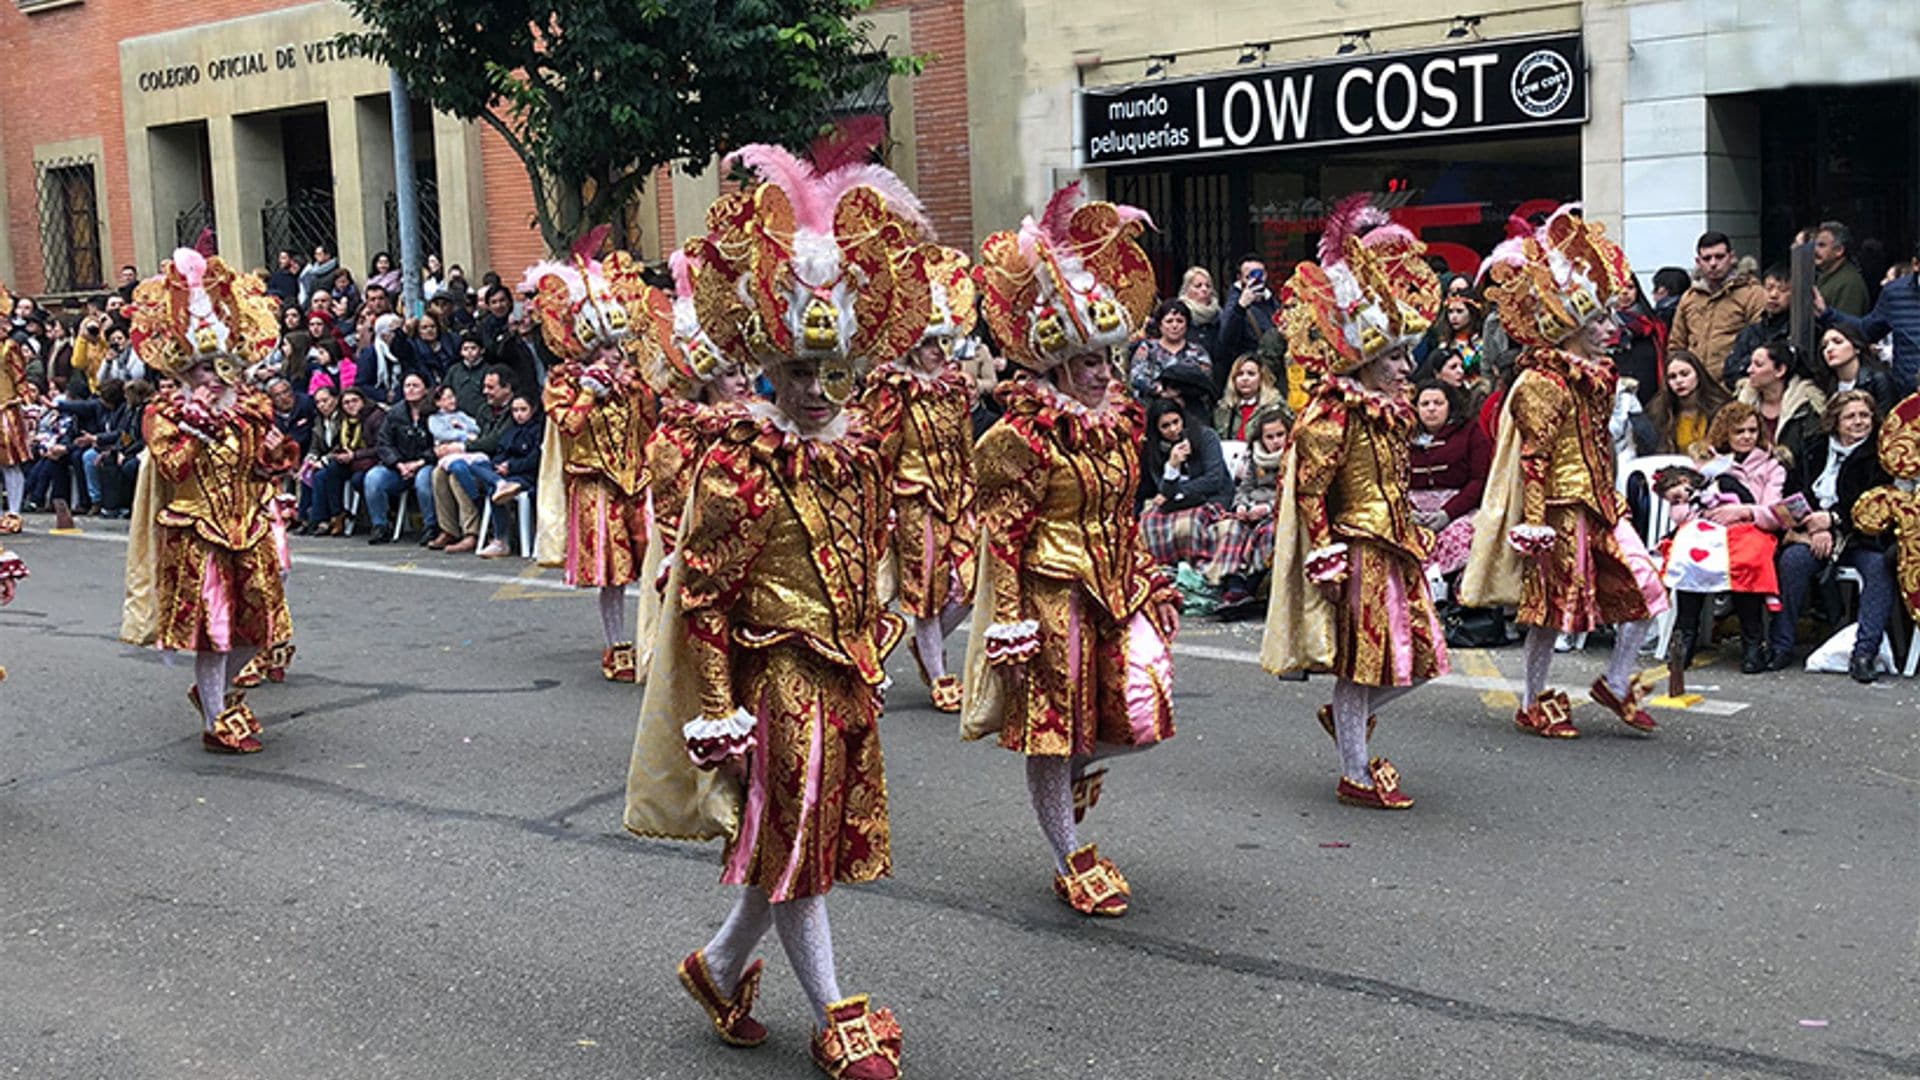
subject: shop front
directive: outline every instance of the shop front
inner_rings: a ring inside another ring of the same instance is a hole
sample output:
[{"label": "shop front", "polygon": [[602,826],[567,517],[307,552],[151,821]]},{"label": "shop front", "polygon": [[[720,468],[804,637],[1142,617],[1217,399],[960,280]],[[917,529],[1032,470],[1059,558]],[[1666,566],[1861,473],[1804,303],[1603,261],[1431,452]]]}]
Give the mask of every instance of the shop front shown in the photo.
[{"label": "shop front", "polygon": [[1313,253],[1321,222],[1332,203],[1361,191],[1426,242],[1432,254],[1457,273],[1475,273],[1482,256],[1502,238],[1509,216],[1534,214],[1580,197],[1582,171],[1581,127],[1588,118],[1588,81],[1579,33],[1473,42],[1421,51],[1350,55],[1309,63],[1079,91],[1075,162],[1085,170],[1103,170],[1108,195],[1149,211],[1158,229],[1147,238],[1163,292],[1173,292],[1185,267],[1197,265],[1228,277],[1241,254],[1257,253],[1276,274]]}]

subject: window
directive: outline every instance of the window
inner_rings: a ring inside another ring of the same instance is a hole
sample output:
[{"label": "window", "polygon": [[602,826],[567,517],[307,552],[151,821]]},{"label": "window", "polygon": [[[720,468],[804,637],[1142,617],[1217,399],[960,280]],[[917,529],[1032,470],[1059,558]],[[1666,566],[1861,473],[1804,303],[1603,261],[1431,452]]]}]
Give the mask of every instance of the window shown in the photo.
[{"label": "window", "polygon": [[40,163],[40,225],[44,287],[47,292],[57,293],[104,288],[94,164],[92,160],[59,159]]}]

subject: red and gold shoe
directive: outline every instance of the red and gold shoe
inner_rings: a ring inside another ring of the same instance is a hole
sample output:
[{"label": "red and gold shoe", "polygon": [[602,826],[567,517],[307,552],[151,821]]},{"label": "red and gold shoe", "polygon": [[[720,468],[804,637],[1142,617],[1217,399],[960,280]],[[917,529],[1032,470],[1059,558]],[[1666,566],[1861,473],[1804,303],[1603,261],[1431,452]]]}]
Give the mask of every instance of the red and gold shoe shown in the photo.
[{"label": "red and gold shoe", "polygon": [[23,531],[24,525],[22,518],[16,513],[9,512],[0,515],[0,535],[9,535],[18,534]]},{"label": "red and gold shoe", "polygon": [[602,667],[603,677],[611,682],[633,683],[637,682],[637,675],[635,649],[633,642],[619,642],[603,652]]},{"label": "red and gold shoe", "polygon": [[241,689],[250,689],[258,687],[265,680],[268,661],[268,653],[272,650],[259,650],[254,655],[233,679],[232,686]]},{"label": "red and gold shoe", "polygon": [[1531,734],[1549,738],[1577,738],[1580,732],[1570,722],[1571,705],[1567,695],[1560,691],[1547,690],[1541,692],[1534,702],[1516,712],[1514,721],[1517,727]]},{"label": "red and gold shoe", "polygon": [[[1329,737],[1337,742],[1337,733],[1332,711],[1332,705],[1322,705],[1317,713],[1317,719],[1320,725]],[[1369,743],[1377,725],[1377,715],[1369,715],[1367,719],[1366,734],[1366,741]]]},{"label": "red and gold shoe", "polygon": [[729,1045],[740,1047],[757,1047],[768,1038],[767,1028],[750,1016],[764,965],[757,959],[745,970],[734,995],[731,1000],[719,990],[706,966],[702,950],[697,950],[679,964],[678,973],[681,984],[707,1014],[719,1038]]},{"label": "red and gold shoe", "polygon": [[957,676],[949,674],[935,678],[930,689],[932,704],[935,710],[943,713],[954,714],[961,712],[963,697],[962,680]]},{"label": "red and gold shoe", "polygon": [[290,641],[274,645],[268,658],[265,674],[267,681],[276,684],[284,683],[286,675],[296,651],[296,646]]},{"label": "red and gold shoe", "polygon": [[1102,768],[1075,778],[1072,783],[1073,814],[1076,824],[1084,820],[1085,814],[1098,804],[1101,796],[1106,769]]},{"label": "red and gold shoe", "polygon": [[1414,800],[1400,791],[1400,777],[1393,765],[1384,758],[1376,757],[1369,761],[1367,769],[1371,786],[1363,786],[1343,776],[1339,780],[1336,794],[1339,801],[1346,804],[1386,810],[1403,810],[1413,806]]},{"label": "red and gold shoe", "polygon": [[246,754],[259,752],[265,747],[256,736],[261,727],[245,704],[239,703],[225,709],[215,719],[212,729],[202,733],[203,749],[213,753],[234,754]]},{"label": "red and gold shoe", "polygon": [[1628,693],[1624,699],[1615,696],[1603,676],[1595,680],[1590,689],[1592,700],[1613,712],[1624,724],[1644,733],[1654,732],[1658,726],[1654,719],[1642,706],[1653,683],[1636,677],[1630,680]]},{"label": "red and gold shoe", "polygon": [[835,1080],[896,1080],[901,1074],[899,1065],[902,1045],[901,1029],[888,1009],[870,1010],[868,996],[862,993],[827,1006],[827,1027],[814,1034],[811,1045],[813,1059],[820,1069]]},{"label": "red and gold shoe", "polygon": [[1095,845],[1088,844],[1071,853],[1067,859],[1067,874],[1055,876],[1054,887],[1057,897],[1081,914],[1102,917],[1119,917],[1126,914],[1130,905],[1130,886],[1111,861],[1098,855]]}]

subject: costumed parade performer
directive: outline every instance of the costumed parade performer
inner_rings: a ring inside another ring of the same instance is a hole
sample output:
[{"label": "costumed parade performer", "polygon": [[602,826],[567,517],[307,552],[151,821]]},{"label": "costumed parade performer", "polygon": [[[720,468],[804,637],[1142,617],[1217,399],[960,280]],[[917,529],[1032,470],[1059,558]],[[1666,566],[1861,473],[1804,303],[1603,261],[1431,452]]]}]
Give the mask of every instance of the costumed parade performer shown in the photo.
[{"label": "costumed parade performer", "polygon": [[277,334],[273,311],[256,276],[236,273],[222,261],[180,248],[155,277],[137,286],[132,306],[132,346],[144,366],[176,380],[178,389],[154,397],[143,420],[147,450],[141,464],[130,523],[122,640],[195,655],[195,682],[188,694],[204,722],[202,745],[212,753],[251,753],[262,749],[259,723],[239,692],[226,689],[257,650],[274,645],[285,603],[281,570],[261,481],[294,468],[299,446],[277,429],[271,399],[247,384],[245,369],[271,348]]},{"label": "costumed parade performer", "polygon": [[997,734],[1001,746],[1025,755],[1029,797],[1053,854],[1055,894],[1083,915],[1122,916],[1130,904],[1131,887],[1112,862],[1078,841],[1076,823],[1098,798],[1105,771],[1086,772],[1098,758],[1154,746],[1173,735],[1171,640],[1178,628],[1179,594],[1153,564],[1140,539],[1134,509],[1144,417],[1114,373],[1112,350],[1126,344],[1151,308],[1155,277],[1136,239],[1147,223],[1143,211],[1104,202],[1080,203],[1077,182],[1055,193],[1041,218],[985,240],[976,273],[987,323],[1009,359],[1037,375],[1004,385],[1005,416],[983,435],[975,450],[976,506],[983,550],[967,657],[963,737]]},{"label": "costumed parade performer", "polygon": [[1514,721],[1521,730],[1544,737],[1576,738],[1568,695],[1548,688],[1555,637],[1616,625],[1616,640],[1607,670],[1591,687],[1592,698],[1634,729],[1650,733],[1658,725],[1642,706],[1651,684],[1636,676],[1637,655],[1655,616],[1666,608],[1665,589],[1615,487],[1615,452],[1609,430],[1618,374],[1602,346],[1609,316],[1631,278],[1625,254],[1572,206],[1562,206],[1538,230],[1516,221],[1483,270],[1504,331],[1524,349],[1515,362],[1518,374],[1503,403],[1493,466],[1460,588],[1461,602],[1469,607],[1518,606],[1516,620],[1525,626],[1525,695]]},{"label": "costumed parade performer", "polygon": [[288,529],[296,518],[297,499],[282,488],[283,475],[262,475],[259,479],[260,496],[264,501],[282,587],[281,599],[274,612],[272,644],[256,653],[234,678],[233,687],[250,690],[264,682],[282,683],[295,652],[291,614],[285,596],[285,584],[291,572],[292,560]]},{"label": "costumed parade performer", "polygon": [[1424,245],[1358,194],[1340,202],[1323,227],[1318,263],[1301,261],[1283,290],[1281,320],[1290,352],[1317,374],[1310,401],[1293,428],[1279,499],[1275,562],[1262,655],[1269,672],[1326,671],[1336,676],[1331,703],[1319,711],[1319,721],[1337,743],[1341,770],[1335,794],[1340,802],[1392,811],[1412,807],[1395,767],[1383,757],[1369,757],[1369,741],[1378,708],[1449,669],[1444,635],[1423,569],[1434,535],[1416,521],[1409,493],[1409,442],[1417,420],[1405,393],[1411,348],[1429,328],[1442,299],[1439,279],[1424,260]]},{"label": "costumed parade performer", "polygon": [[950,356],[954,341],[971,333],[975,319],[975,291],[965,253],[929,243],[909,253],[900,272],[923,279],[929,306],[923,336],[907,355],[878,365],[869,375],[863,402],[873,430],[880,436],[883,460],[891,478],[895,521],[892,546],[900,607],[911,620],[910,649],[937,711],[960,712],[963,680],[946,669],[945,639],[966,615],[969,585],[973,581],[976,532],[973,505],[971,384]]},{"label": "costumed parade performer", "polygon": [[[4,512],[0,512],[0,535],[12,535],[22,531],[27,467],[32,463],[31,428],[26,411],[27,359],[25,348],[17,341],[7,335],[0,338],[0,483],[6,499]],[[0,311],[12,312],[14,303],[4,286],[0,284]]]},{"label": "costumed parade performer", "polygon": [[892,174],[875,166],[852,166],[823,176],[778,148],[754,145],[732,159],[758,172],[762,183],[713,204],[695,292],[700,324],[726,359],[763,366],[776,394],[722,432],[698,466],[669,582],[630,771],[625,825],[636,834],[685,839],[727,838],[721,882],[744,887],[716,936],[681,962],[679,976],[725,1043],[753,1047],[768,1035],[751,1013],[762,968],[751,954],[768,929],[775,929],[814,1012],[812,1060],[832,1077],[883,1080],[898,1076],[902,1033],[887,1009],[872,1009],[865,995],[843,996],[837,981],[825,899],[834,884],[871,881],[891,871],[887,798],[877,726],[885,675],[881,664],[903,628],[879,603],[878,568],[886,542],[888,485],[875,442],[848,403],[859,389],[858,363],[904,353],[924,329],[924,302],[892,269],[923,228],[918,202]]},{"label": "costumed parade performer", "polygon": [[602,263],[590,259],[608,231],[602,226],[575,246],[572,263],[541,262],[528,270],[520,288],[534,293],[530,305],[547,348],[561,361],[550,370],[542,398],[547,418],[537,490],[539,530],[535,554],[540,565],[564,567],[564,582],[577,588],[597,588],[605,645],[600,666],[608,681],[634,683],[638,667],[634,641],[626,631],[626,585],[639,579],[647,547],[647,477],[644,448],[653,424],[653,402],[633,360],[642,335],[655,319],[671,319],[667,298],[641,281],[639,264],[624,252],[613,252]]}]

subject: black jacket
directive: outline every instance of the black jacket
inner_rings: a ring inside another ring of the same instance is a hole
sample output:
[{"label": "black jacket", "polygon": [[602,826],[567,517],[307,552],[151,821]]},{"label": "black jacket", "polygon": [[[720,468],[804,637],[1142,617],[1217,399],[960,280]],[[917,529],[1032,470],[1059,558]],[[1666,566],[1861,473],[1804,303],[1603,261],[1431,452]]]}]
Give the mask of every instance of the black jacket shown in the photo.
[{"label": "black jacket", "polygon": [[311,449],[314,424],[318,415],[313,399],[308,395],[295,390],[295,402],[293,408],[285,414],[275,410],[275,425],[282,433],[297,444],[303,457]]},{"label": "black jacket", "polygon": [[[1869,536],[1854,531],[1851,518],[1854,505],[1864,492],[1892,482],[1877,459],[1877,434],[1848,455],[1840,470],[1836,485],[1836,502],[1830,510],[1835,519],[1834,536],[1849,546],[1884,548],[1886,538]],[[1816,510],[1820,509],[1812,493],[1813,484],[1825,470],[1829,453],[1829,439],[1824,435],[1808,439],[1789,468],[1785,488],[1787,494],[1802,494]]]},{"label": "black jacket", "polygon": [[1175,479],[1166,479],[1165,472],[1171,447],[1156,436],[1150,436],[1147,457],[1147,479],[1155,493],[1164,497],[1163,511],[1187,510],[1209,503],[1225,507],[1231,505],[1235,486],[1225,463],[1218,435],[1210,429],[1188,422],[1184,434],[1192,450]]},{"label": "black jacket", "polygon": [[1212,369],[1217,393],[1223,392],[1234,360],[1242,354],[1257,353],[1262,339],[1267,332],[1276,331],[1275,318],[1278,311],[1277,296],[1270,282],[1268,299],[1255,301],[1243,310],[1239,304],[1240,288],[1237,284],[1229,289],[1218,319],[1219,325]]},{"label": "black jacket", "polygon": [[1746,327],[1737,334],[1725,364],[1723,378],[1725,386],[1730,390],[1746,376],[1752,351],[1776,337],[1788,335],[1791,327],[1791,310],[1784,310],[1776,315],[1762,314],[1760,321]]},{"label": "black jacket", "polygon": [[544,430],[543,419],[537,414],[525,425],[513,423],[510,418],[491,456],[495,464],[505,464],[508,468],[507,477],[525,485],[531,485],[538,476]]},{"label": "black jacket", "polygon": [[431,406],[423,402],[417,417],[404,402],[388,408],[378,434],[376,447],[379,463],[390,468],[407,461],[432,461],[434,441],[428,427],[428,419],[432,413]]}]

